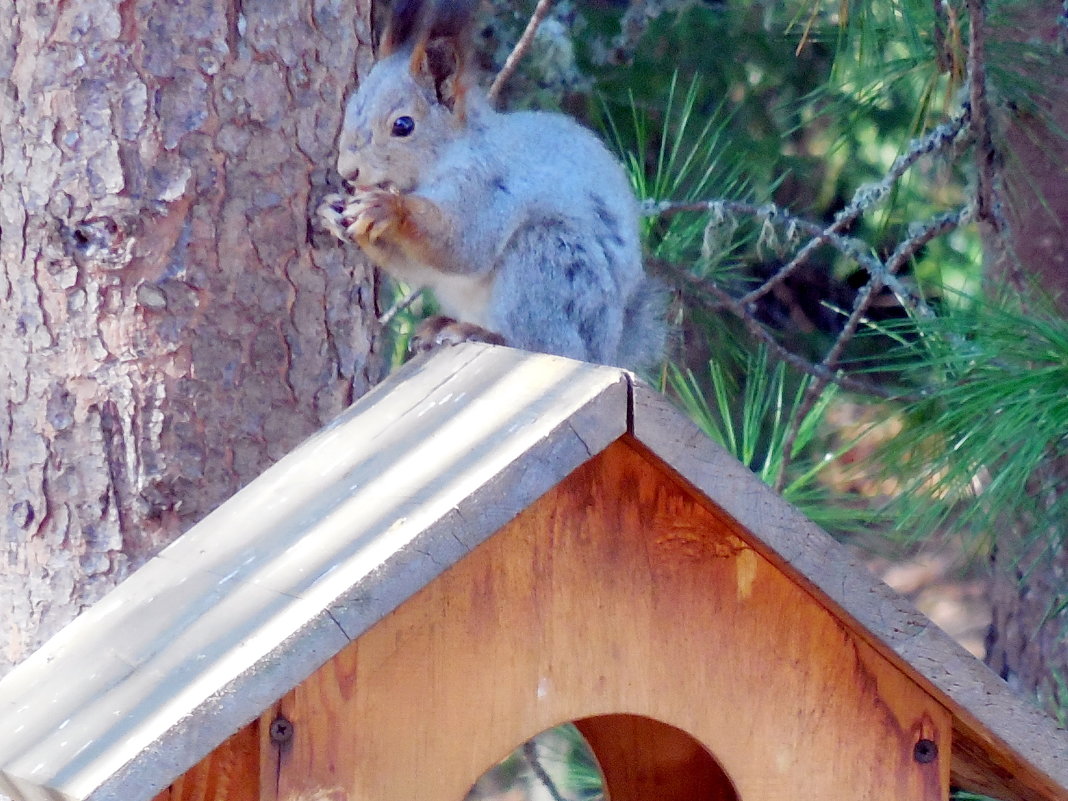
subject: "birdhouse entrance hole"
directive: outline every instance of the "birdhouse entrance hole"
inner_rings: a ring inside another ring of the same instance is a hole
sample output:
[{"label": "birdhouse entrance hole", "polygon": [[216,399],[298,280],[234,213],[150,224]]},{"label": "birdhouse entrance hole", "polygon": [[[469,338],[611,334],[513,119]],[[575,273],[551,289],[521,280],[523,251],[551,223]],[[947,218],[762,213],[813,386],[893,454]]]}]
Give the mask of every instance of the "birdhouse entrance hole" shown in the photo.
[{"label": "birdhouse entrance hole", "polygon": [[739,801],[731,781],[716,760],[697,740],[681,729],[643,716],[613,714],[592,717],[577,721],[575,725],[589,744],[604,777],[606,796],[611,801],[643,801],[656,797],[662,801]]},{"label": "birdhouse entrance hole", "polygon": [[654,797],[663,801],[738,801],[738,795],[726,774],[711,754],[694,738],[681,729],[644,716],[624,714],[611,714],[589,717],[545,731],[523,744],[482,776],[467,795],[465,801],[489,801],[503,798],[546,799],[606,799],[610,801],[645,801]]}]

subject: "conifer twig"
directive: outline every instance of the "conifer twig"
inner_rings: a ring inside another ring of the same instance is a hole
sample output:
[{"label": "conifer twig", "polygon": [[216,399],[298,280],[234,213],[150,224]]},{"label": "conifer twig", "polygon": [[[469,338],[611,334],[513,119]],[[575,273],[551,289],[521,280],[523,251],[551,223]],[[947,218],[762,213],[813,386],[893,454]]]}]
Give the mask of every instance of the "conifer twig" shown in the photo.
[{"label": "conifer twig", "polygon": [[[924,317],[931,317],[933,313],[923,299],[919,297],[896,276],[888,274],[884,264],[855,240],[831,229],[833,225],[826,228],[818,224],[791,214],[774,204],[759,205],[746,202],[721,199],[717,200],[681,203],[661,202],[647,206],[646,214],[667,217],[683,212],[710,211],[716,207],[738,214],[769,222],[780,227],[792,226],[814,238],[801,249],[815,249],[814,242],[830,245],[854,261],[871,275],[879,275],[887,287],[891,289],[905,308]],[[747,307],[763,294],[754,290],[739,300]],[[782,281],[782,269],[767,281]]]},{"label": "conifer twig", "polygon": [[412,290],[402,298],[393,303],[391,307],[379,317],[377,321],[380,325],[385,326],[389,325],[396,316],[399,313],[411,305],[420,295],[424,291],[425,287],[421,286]]},{"label": "conifer twig", "polygon": [[967,126],[970,120],[970,110],[965,108],[955,117],[931,130],[928,134],[913,141],[905,152],[897,157],[886,174],[880,181],[858,188],[849,204],[836,214],[833,222],[797,252],[793,258],[769,279],[753,290],[744,298],[744,302],[753,303],[780,283],[805,262],[818,247],[828,243],[830,237],[845,230],[855,222],[861,215],[887,197],[906,171],[923,156],[938,153],[950,147],[969,132]]},{"label": "conifer twig", "polygon": [[686,284],[687,288],[701,296],[706,307],[727,311],[740,320],[754,337],[765,344],[779,358],[801,372],[840,386],[844,389],[860,394],[883,398],[909,399],[909,395],[891,390],[810,361],[794,353],[784,346],[756,318],[754,314],[715,282],[697,277],[684,268],[669,262],[657,261],[652,264],[661,274],[670,275],[673,281]]}]

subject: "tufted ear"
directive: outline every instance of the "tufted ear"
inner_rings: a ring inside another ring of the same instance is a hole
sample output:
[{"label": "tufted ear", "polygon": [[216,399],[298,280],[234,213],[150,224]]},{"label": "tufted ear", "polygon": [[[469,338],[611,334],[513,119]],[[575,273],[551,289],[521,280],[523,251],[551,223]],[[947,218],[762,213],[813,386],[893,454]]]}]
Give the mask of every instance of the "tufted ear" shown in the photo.
[{"label": "tufted ear", "polygon": [[410,72],[417,82],[433,94],[437,101],[452,111],[459,117],[463,119],[466,84],[465,72],[467,57],[467,45],[450,36],[425,39],[416,42],[410,58]]},{"label": "tufted ear", "polygon": [[409,52],[411,75],[439,102],[463,118],[466,78],[465,71],[472,43],[472,32],[479,0],[391,0],[382,8],[382,0],[377,1],[373,10],[374,19],[384,19],[383,34],[378,49],[378,58],[385,58],[399,52]]},{"label": "tufted ear", "polygon": [[373,5],[372,16],[378,29],[383,31],[376,54],[378,58],[386,58],[406,46],[410,45],[422,35],[418,32],[425,29],[435,0],[394,0],[384,3],[380,0]]}]

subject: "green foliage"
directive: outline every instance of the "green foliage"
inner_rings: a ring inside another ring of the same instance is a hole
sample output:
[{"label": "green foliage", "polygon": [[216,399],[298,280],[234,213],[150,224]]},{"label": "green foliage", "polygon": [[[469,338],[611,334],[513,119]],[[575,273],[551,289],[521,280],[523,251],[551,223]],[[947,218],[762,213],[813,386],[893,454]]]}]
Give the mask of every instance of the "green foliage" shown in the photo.
[{"label": "green foliage", "polygon": [[809,406],[805,396],[813,390],[814,378],[805,377],[797,381],[791,377],[783,363],[774,363],[763,346],[746,356],[742,382],[721,363],[709,363],[711,393],[706,392],[693,372],[673,366],[670,371],[670,386],[684,410],[705,434],[722,446],[769,485],[781,484],[781,495],[804,511],[814,521],[833,531],[846,532],[871,523],[873,519],[870,514],[832,501],[832,492],[820,481],[821,473],[838,454],[825,452],[822,434],[827,412],[839,393],[833,385],[822,388]]},{"label": "green foliage", "polygon": [[[603,105],[606,127],[627,168],[637,195],[642,200],[691,202],[716,197],[743,197],[749,195],[742,162],[732,157],[733,149],[727,138],[730,119],[721,105],[702,115],[697,110],[698,99],[702,93],[700,80],[693,78],[683,93],[679,88],[677,74],[673,74],[657,120],[632,97],[625,123],[618,122],[607,104]],[[708,214],[696,213],[676,215],[664,225],[650,217],[643,219],[642,232],[647,252],[659,259],[686,264],[698,275],[721,275],[731,267],[730,255],[735,246],[732,240],[737,223],[726,219],[710,220]],[[708,239],[715,223],[723,228],[713,245]]]},{"label": "green foliage", "polygon": [[604,797],[604,780],[591,749],[574,724],[565,724],[552,730],[555,736],[548,742],[543,750],[545,763],[555,763],[564,766],[566,790],[566,797],[571,801],[601,801]]},{"label": "green foliage", "polygon": [[472,801],[514,793],[526,798],[562,798],[568,801],[601,801],[604,797],[604,781],[595,757],[588,744],[573,724],[565,723],[545,731],[515,750],[478,780],[466,798]]},{"label": "green foliage", "polygon": [[933,531],[971,533],[970,546],[976,553],[985,551],[1006,518],[1030,520],[1034,538],[1047,538],[1050,547],[1063,544],[1068,503],[1064,489],[1045,472],[1049,465],[1068,456],[1068,322],[1051,309],[1023,311],[987,300],[947,306],[943,315],[927,320],[907,321],[891,327],[903,343],[896,354],[915,373],[925,374],[933,392],[905,407],[906,424],[902,434],[886,445],[884,459],[903,480],[902,493],[894,507],[899,529],[922,537]]}]

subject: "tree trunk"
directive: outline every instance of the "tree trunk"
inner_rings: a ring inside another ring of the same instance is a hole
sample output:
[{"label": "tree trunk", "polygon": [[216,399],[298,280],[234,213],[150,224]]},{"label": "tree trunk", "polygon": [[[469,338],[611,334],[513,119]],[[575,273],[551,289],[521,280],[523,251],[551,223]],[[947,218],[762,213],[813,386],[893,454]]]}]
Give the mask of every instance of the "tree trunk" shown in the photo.
[{"label": "tree trunk", "polygon": [[127,574],[330,418],[381,376],[384,361],[377,347],[373,275],[352,249],[343,249],[316,225],[314,212],[332,172],[344,96],[354,85],[354,68],[369,65],[369,0],[67,0],[62,3],[8,0],[0,5],[0,370],[0,518],[4,556],[0,580],[0,673],[22,658]]},{"label": "tree trunk", "polygon": [[[1051,297],[1062,315],[1068,315],[1068,55],[1051,56],[1053,62],[1018,60],[1023,77],[1043,87],[1040,110],[1014,109],[1001,124],[1005,210],[1009,236],[1003,238],[988,225],[983,231],[990,259],[990,279],[996,286],[1028,291],[1032,284]],[[1059,530],[1048,530],[1048,521],[1037,526],[1024,519],[1006,520],[993,557],[992,623],[987,637],[987,662],[1023,694],[1036,695],[1052,710],[1068,710],[1065,667],[1068,661],[1068,521],[1060,521]],[[1058,17],[1064,12],[1058,0],[1043,0],[1032,5],[1018,4],[1010,23],[990,28],[990,38],[1004,41],[1056,43],[1059,34]],[[1042,503],[1044,493],[1064,493],[1068,487],[1068,458],[1050,459],[1035,482],[1035,495]]]}]

